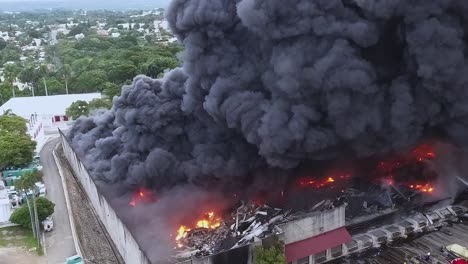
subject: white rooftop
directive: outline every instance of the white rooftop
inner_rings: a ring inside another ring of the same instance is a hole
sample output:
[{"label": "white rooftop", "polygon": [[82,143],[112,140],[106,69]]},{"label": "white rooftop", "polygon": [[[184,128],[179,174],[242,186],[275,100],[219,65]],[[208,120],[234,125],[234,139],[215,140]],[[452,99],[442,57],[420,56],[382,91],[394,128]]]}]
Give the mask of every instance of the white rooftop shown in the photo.
[{"label": "white rooftop", "polygon": [[65,110],[74,102],[78,100],[82,100],[88,102],[92,100],[97,98],[101,98],[101,93],[89,93],[87,94],[79,94],[59,95],[47,96],[25,97],[18,97],[12,98],[0,107],[0,116],[5,110],[11,109],[14,114],[27,118],[29,118],[32,114],[37,113],[37,115],[65,115]]}]

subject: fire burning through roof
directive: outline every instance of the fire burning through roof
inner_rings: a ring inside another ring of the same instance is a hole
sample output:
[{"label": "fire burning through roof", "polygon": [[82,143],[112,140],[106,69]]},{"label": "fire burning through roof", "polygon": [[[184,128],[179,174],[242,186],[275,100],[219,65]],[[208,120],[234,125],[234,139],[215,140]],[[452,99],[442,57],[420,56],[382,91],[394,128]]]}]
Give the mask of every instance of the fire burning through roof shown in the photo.
[{"label": "fire burning through roof", "polygon": [[[463,146],[468,145],[468,87],[467,74],[468,4],[462,0],[418,1],[393,0],[389,1],[233,0],[173,0],[166,15],[171,29],[184,46],[180,67],[167,72],[161,80],[138,75],[114,100],[112,109],[97,116],[79,119],[69,133],[73,147],[102,188],[113,189],[114,184],[125,190],[134,190],[136,186],[142,186],[158,194],[159,201],[151,213],[136,208],[146,204],[146,193],[137,191],[130,203],[136,210],[121,210],[132,215],[126,216],[141,237],[146,238],[149,229],[140,223],[160,222],[163,227],[197,210],[200,197],[223,195],[228,190],[239,193],[245,192],[249,199],[256,194],[272,190],[283,198],[307,194],[313,199],[328,195],[360,193],[365,201],[349,202],[349,207],[361,208],[363,203],[367,204],[365,211],[391,206],[395,199],[406,201],[417,194],[434,195],[440,190],[435,184],[438,176],[426,163],[437,158],[431,144],[406,151],[429,138]],[[298,169],[313,163],[320,169],[330,162],[370,159],[374,162],[358,162],[352,172],[325,174],[297,174]],[[155,231],[153,235],[162,243],[144,243],[149,253],[153,244],[165,244],[165,238]],[[242,197],[223,200],[227,208]],[[304,175],[294,189],[284,187]],[[185,210],[173,210],[175,205],[186,205]],[[338,176],[348,174],[352,177],[343,179]],[[354,188],[345,188],[349,182]],[[187,228],[197,228],[195,223]]]},{"label": "fire burning through roof", "polygon": [[[421,167],[425,167],[424,161],[429,161],[435,159],[436,155],[432,147],[428,144],[423,144],[406,153],[398,154],[394,155],[389,158],[375,162],[377,165],[372,165],[370,170],[364,172],[360,171],[361,176],[357,176],[350,172],[340,174],[336,173],[323,177],[301,177],[298,182],[298,185],[303,188],[313,188],[317,189],[326,188],[330,189],[339,188],[343,189],[356,177],[362,177],[363,173],[371,182],[375,182],[390,186],[401,186],[426,193],[432,193],[436,189],[432,181],[437,179],[432,174],[428,179],[421,171]],[[408,172],[408,168],[413,168],[410,173]],[[412,171],[415,175],[409,175]]]},{"label": "fire burning through roof", "polygon": [[192,228],[188,228],[187,226],[183,225],[181,225],[177,231],[177,234],[175,238],[178,247],[182,247],[184,245],[179,241],[182,239],[187,237],[188,232],[192,231],[194,229],[215,229],[221,226],[222,222],[222,219],[218,217],[215,213],[216,212],[210,211],[212,212],[205,213],[203,217],[200,219],[196,221]]}]

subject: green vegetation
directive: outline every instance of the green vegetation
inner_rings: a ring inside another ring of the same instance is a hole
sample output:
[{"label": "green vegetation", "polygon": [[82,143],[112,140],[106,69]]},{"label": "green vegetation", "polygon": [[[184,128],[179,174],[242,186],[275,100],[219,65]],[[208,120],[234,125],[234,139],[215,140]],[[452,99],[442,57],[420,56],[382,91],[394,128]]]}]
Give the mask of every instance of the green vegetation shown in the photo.
[{"label": "green vegetation", "polygon": [[[0,105],[15,96],[34,96],[79,93],[100,92],[109,98],[120,94],[122,85],[129,84],[136,75],[143,74],[154,78],[161,77],[164,72],[181,64],[176,55],[182,51],[182,45],[167,42],[174,36],[160,25],[164,19],[164,10],[152,11],[131,10],[123,12],[105,11],[90,11],[85,15],[78,12],[59,10],[48,12],[5,14],[0,14],[0,31],[8,33],[9,40],[0,39],[0,63],[2,63],[4,80],[0,84]],[[18,81],[26,85],[21,91],[16,85]]]},{"label": "green vegetation", "polygon": [[72,117],[70,118],[76,119],[80,117],[81,116],[87,116],[96,112],[97,110],[102,109],[110,109],[112,105],[112,103],[109,99],[105,98],[101,99],[94,99],[88,103],[85,101],[79,100],[72,103],[71,106],[66,109],[66,112],[67,116]]},{"label": "green vegetation", "polygon": [[[50,53],[54,55],[56,60],[60,61],[61,67],[55,70],[61,74],[50,73],[50,78],[55,78],[56,81],[68,87],[69,93],[101,92],[111,97],[119,93],[122,85],[130,82],[136,75],[141,74],[156,78],[162,74],[165,70],[174,68],[180,64],[175,55],[181,52],[181,46],[174,44],[165,45],[153,43],[149,43],[141,36],[134,32],[129,32],[116,39],[107,37],[102,37],[95,34],[91,34],[84,38],[78,41],[67,40],[62,40],[56,45],[51,48]],[[53,94],[59,92],[49,87],[49,93]]]},{"label": "green vegetation", "polygon": [[41,171],[30,171],[32,172],[27,172],[22,175],[19,179],[15,181],[15,189],[18,190],[29,189],[33,187],[36,182],[42,182],[43,175]]},{"label": "green vegetation", "polygon": [[36,144],[27,133],[26,120],[20,117],[4,113],[0,118],[0,169],[9,166],[14,166],[19,167],[28,164],[32,161],[36,145]]},{"label": "green vegetation", "polygon": [[[10,221],[13,223],[18,224],[24,228],[31,229],[31,219],[28,206],[27,204],[23,204],[20,208],[15,210],[14,212],[10,217]],[[39,222],[41,222],[54,213],[55,204],[47,199],[43,197],[38,197],[36,201]]]},{"label": "green vegetation", "polygon": [[257,264],[285,264],[286,262],[286,258],[284,254],[284,245],[281,241],[277,240],[269,247],[261,247],[263,246],[256,247],[255,252],[254,263]]},{"label": "green vegetation", "polygon": [[34,239],[32,232],[28,229],[23,228],[19,226],[12,227],[0,228],[0,247],[19,247],[24,248],[29,251],[35,249],[39,256],[43,254],[42,248],[37,248],[38,243],[36,239]]}]

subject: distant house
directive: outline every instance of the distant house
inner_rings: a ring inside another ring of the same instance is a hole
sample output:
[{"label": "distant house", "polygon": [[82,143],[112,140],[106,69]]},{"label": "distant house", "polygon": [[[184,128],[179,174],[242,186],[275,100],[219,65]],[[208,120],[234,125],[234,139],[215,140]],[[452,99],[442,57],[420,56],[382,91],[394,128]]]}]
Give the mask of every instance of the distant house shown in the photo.
[{"label": "distant house", "polygon": [[73,37],[77,40],[79,40],[85,38],[85,35],[82,33],[76,35]]},{"label": "distant house", "polygon": [[114,38],[119,38],[121,34],[117,32],[114,33],[113,32],[111,36]]},{"label": "distant house", "polygon": [[42,39],[38,39],[34,38],[32,41],[32,45],[35,46],[41,46],[42,42]]},{"label": "distant house", "polygon": [[0,38],[2,38],[6,41],[8,41],[10,38],[8,32],[0,32]]},{"label": "distant house", "polygon": [[97,34],[100,36],[108,36],[109,34],[110,33],[106,30],[97,30]]}]

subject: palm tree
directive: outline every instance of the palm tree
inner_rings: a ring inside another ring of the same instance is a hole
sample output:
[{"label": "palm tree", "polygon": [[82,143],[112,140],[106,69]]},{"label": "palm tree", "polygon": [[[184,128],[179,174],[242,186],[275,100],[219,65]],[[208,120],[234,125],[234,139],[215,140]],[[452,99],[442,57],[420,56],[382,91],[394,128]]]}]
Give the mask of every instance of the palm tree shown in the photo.
[{"label": "palm tree", "polygon": [[45,90],[45,95],[48,96],[48,92],[47,87],[46,77],[48,73],[48,69],[46,65],[44,64],[42,64],[39,69],[39,71],[43,79]]},{"label": "palm tree", "polygon": [[5,109],[7,110],[3,110],[3,116],[15,116],[15,115],[12,110],[13,109]]},{"label": "palm tree", "polygon": [[21,72],[19,76],[21,81],[22,81],[29,84],[31,88],[33,98],[35,96],[34,87],[34,85],[38,79],[38,77],[37,70],[33,67],[35,66],[30,65],[30,66],[25,67]]},{"label": "palm tree", "polygon": [[13,84],[17,77],[19,73],[20,69],[14,64],[10,64],[5,66],[4,75],[5,80],[11,85],[12,89],[12,97],[16,97],[15,91],[14,84]]},{"label": "palm tree", "polygon": [[65,82],[66,94],[69,94],[68,87],[68,82],[72,75],[72,69],[70,65],[69,64],[65,64],[63,68],[63,75]]}]

